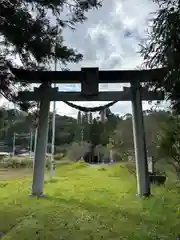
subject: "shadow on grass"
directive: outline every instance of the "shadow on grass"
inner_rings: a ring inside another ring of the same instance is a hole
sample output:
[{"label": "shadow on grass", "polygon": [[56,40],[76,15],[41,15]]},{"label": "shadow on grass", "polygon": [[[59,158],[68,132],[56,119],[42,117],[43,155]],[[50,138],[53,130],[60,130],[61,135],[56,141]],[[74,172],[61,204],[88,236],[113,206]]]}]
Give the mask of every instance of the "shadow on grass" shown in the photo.
[{"label": "shadow on grass", "polygon": [[155,222],[152,220],[150,220],[148,216],[142,215],[142,212],[138,211],[133,213],[133,209],[129,211],[127,211],[127,208],[123,208],[123,204],[118,206],[116,205],[107,206],[105,205],[99,205],[96,203],[91,203],[85,200],[81,201],[76,199],[70,199],[72,200],[62,198],[60,197],[52,197],[50,196],[41,200],[48,201],[50,201],[55,204],[55,205],[60,207],[61,205],[68,206],[75,209],[78,208],[89,211],[89,212],[93,213],[97,213],[103,217],[108,217],[112,219],[116,219],[118,216],[127,220],[128,220],[128,222],[139,222],[145,221],[149,226],[149,224],[153,224]]},{"label": "shadow on grass", "polygon": [[14,206],[13,208],[13,205],[7,206],[5,205],[3,209],[3,205],[1,205],[0,212],[0,232],[5,234],[15,227],[21,221],[29,214],[29,209],[25,207],[20,207]]},{"label": "shadow on grass", "polygon": [[60,181],[59,179],[53,178],[52,179],[46,180],[43,182],[46,184],[52,183],[56,183]]},{"label": "shadow on grass", "polygon": [[[119,204],[119,206],[104,206],[96,204],[91,203],[87,201],[81,201],[74,199],[69,199],[69,200],[59,197],[55,198],[49,198],[53,205],[56,205],[56,207],[63,208],[67,209],[68,212],[72,214],[79,210],[81,212],[88,211],[90,215],[94,216],[94,220],[98,218],[101,223],[107,224],[109,228],[113,227],[113,223],[114,224],[120,223],[120,229],[124,224],[124,231],[130,231],[129,226],[130,226],[134,229],[138,229],[137,231],[141,230],[145,233],[154,229],[153,231],[157,231],[161,235],[165,233],[170,236],[172,230],[176,236],[178,232],[177,224],[176,226],[173,221],[170,220],[172,216],[169,215],[170,219],[168,219],[168,212],[166,212],[167,215],[165,219],[163,216],[163,212],[159,212],[159,214],[151,212],[152,211],[148,209],[148,205],[146,208],[139,210],[135,208],[134,209],[129,206],[129,210],[126,205],[125,207]],[[157,237],[156,233],[153,237]],[[163,238],[156,238],[159,239],[165,239]],[[144,201],[147,203],[148,200]],[[142,202],[143,205],[143,199]]]},{"label": "shadow on grass", "polygon": [[[173,231],[176,236],[178,228],[175,229],[173,224],[170,220],[166,226],[162,216],[155,217],[151,211],[148,211],[148,205],[145,209],[131,208],[131,205],[125,206],[119,202],[118,205],[112,204],[108,206],[102,206],[85,199],[81,200],[77,199],[66,199],[60,196],[56,197],[49,196],[46,198],[28,200],[23,206],[15,206],[12,203],[9,207],[2,204],[0,210],[0,232],[7,234],[12,232],[12,237],[17,228],[19,232],[24,231],[23,227],[33,232],[34,226],[36,219],[39,223],[35,227],[40,229],[43,226],[47,226],[46,230],[50,231],[52,229],[48,229],[48,221],[54,221],[53,224],[60,231],[68,231],[65,226],[63,230],[62,224],[67,222],[69,230],[70,229],[78,224],[79,230],[81,225],[88,224],[95,228],[103,228],[103,226],[107,226],[108,230],[113,229],[115,224],[115,233],[122,234],[130,236],[135,229],[138,237],[141,233],[146,235],[152,228],[154,232],[153,238],[144,238],[147,239],[164,239],[157,236],[159,235],[166,234],[171,237],[170,232]],[[80,214],[84,213],[90,216],[89,220],[83,218],[83,222],[78,223]],[[136,200],[141,202],[143,206],[143,200],[142,200]],[[142,238],[129,238],[127,239],[140,239]],[[146,203],[152,200],[146,200]],[[61,226],[57,227],[60,222]],[[59,239],[57,235],[55,239]],[[120,230],[117,230],[119,225]],[[35,207],[39,205],[37,209]],[[147,210],[149,214],[146,214]],[[96,231],[93,228],[92,231]],[[167,239],[173,239],[172,237]]]},{"label": "shadow on grass", "polygon": [[6,185],[10,184],[6,181],[4,182],[0,182],[0,188],[4,188],[8,186]]}]

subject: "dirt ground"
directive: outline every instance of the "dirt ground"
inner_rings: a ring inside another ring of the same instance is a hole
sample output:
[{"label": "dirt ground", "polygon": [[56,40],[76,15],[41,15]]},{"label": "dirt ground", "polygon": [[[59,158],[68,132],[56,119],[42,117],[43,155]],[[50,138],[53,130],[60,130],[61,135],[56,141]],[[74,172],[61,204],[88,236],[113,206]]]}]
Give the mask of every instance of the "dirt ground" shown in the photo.
[{"label": "dirt ground", "polygon": [[0,180],[5,180],[18,179],[22,179],[22,177],[27,177],[32,176],[32,169],[10,169],[0,168]]}]

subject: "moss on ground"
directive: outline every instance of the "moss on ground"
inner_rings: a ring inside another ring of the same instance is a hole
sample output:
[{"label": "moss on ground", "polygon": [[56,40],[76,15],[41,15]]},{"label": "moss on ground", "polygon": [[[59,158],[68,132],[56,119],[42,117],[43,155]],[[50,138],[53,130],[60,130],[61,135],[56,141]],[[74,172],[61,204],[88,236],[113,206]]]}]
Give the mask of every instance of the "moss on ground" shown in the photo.
[{"label": "moss on ground", "polygon": [[82,163],[76,163],[72,164],[66,164],[59,166],[56,172],[56,176],[51,180],[46,176],[45,191],[48,195],[48,199],[42,199],[30,198],[27,196],[30,191],[31,183],[30,177],[19,179],[0,180],[0,185],[1,190],[0,199],[0,232],[5,233],[1,240],[37,240],[41,239],[46,240],[58,240],[62,239],[69,240],[88,240],[96,239],[117,240],[122,239],[143,240],[162,239],[175,240],[180,230],[180,204],[179,206],[180,187],[174,183],[168,182],[165,187],[159,187],[153,186],[152,190],[153,196],[147,199],[139,199],[136,195],[136,182],[134,176],[129,173],[127,169],[117,165],[107,168],[106,171],[99,171],[99,168],[95,168],[89,167]]}]

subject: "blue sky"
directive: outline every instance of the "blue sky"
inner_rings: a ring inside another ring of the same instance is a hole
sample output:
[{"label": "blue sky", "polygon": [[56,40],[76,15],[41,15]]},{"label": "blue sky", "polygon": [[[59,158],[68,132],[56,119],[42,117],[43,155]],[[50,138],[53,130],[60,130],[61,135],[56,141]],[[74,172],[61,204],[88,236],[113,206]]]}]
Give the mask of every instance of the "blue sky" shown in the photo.
[{"label": "blue sky", "polygon": [[[74,70],[79,70],[83,67],[100,67],[98,68],[107,70],[114,69],[118,70],[121,69],[134,69],[142,63],[142,59],[139,53],[139,44],[144,42],[147,38],[147,31],[149,27],[149,18],[152,17],[151,13],[157,10],[157,5],[151,0],[104,0],[103,6],[100,10],[91,11],[87,14],[88,20],[83,24],[79,24],[74,32],[67,29],[64,32],[64,40],[71,46],[82,52],[84,56],[84,60],[78,64],[69,66]],[[122,115],[127,113],[131,113],[131,102],[119,102],[111,108],[113,112]],[[62,103],[57,103],[57,109],[60,114],[67,114],[75,117],[78,112]],[[121,90],[122,85],[118,84],[101,84],[100,89],[105,90],[117,91],[117,89]],[[92,106],[105,104],[103,102],[76,102],[80,105]],[[148,103],[143,103],[143,108],[147,109],[151,107]],[[79,88],[77,85],[74,90]],[[164,107],[164,102],[161,107]]]},{"label": "blue sky", "polygon": [[[138,67],[142,63],[142,59],[139,53],[139,44],[143,42],[147,39],[147,32],[149,24],[150,13],[154,12],[157,8],[156,4],[151,0],[104,0],[102,9],[94,10],[87,13],[88,20],[83,24],[78,24],[75,31],[71,31],[70,29],[65,29],[63,33],[64,39],[68,45],[83,53],[84,57],[83,61],[77,64],[72,64],[68,66],[72,70],[79,70],[83,67],[99,67],[99,69],[109,70],[118,69],[133,69]],[[131,102],[119,102],[111,108],[114,113],[122,115],[127,113],[131,113]],[[77,111],[67,106],[61,102],[57,102],[57,112],[62,115],[77,116]],[[117,91],[118,87],[121,91],[122,85],[118,84],[102,84],[100,87],[101,90],[106,90]],[[60,90],[65,91],[75,91],[79,90],[80,86],[71,84],[60,86]],[[76,102],[80,105],[92,106],[105,104],[103,102]],[[147,103],[143,103],[143,108],[147,109],[151,107]],[[164,106],[163,102],[162,106]]]}]

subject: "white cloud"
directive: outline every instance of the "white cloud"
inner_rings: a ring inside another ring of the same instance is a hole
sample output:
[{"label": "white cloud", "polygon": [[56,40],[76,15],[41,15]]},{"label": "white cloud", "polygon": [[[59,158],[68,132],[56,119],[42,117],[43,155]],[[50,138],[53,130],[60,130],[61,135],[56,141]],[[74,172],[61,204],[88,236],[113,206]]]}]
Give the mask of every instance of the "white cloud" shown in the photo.
[{"label": "white cloud", "polygon": [[[92,11],[87,14],[88,20],[82,25],[78,25],[75,32],[71,32],[70,30],[66,30],[64,34],[65,39],[71,46],[76,48],[84,54],[84,60],[79,64],[70,66],[71,68],[80,70],[81,66],[94,67],[98,67],[101,69],[113,70],[111,69],[134,69],[142,63],[142,59],[139,53],[139,45],[146,37],[146,33],[148,26],[149,13],[155,11],[156,6],[153,1],[143,0],[135,0],[132,4],[132,0],[105,0],[102,8],[97,11]],[[123,115],[131,111],[131,102],[120,102],[111,107],[112,111],[118,114]],[[58,103],[57,106],[59,114],[68,114],[76,117],[77,111],[67,106],[63,103]],[[114,91],[123,87],[118,84],[103,84],[100,89]],[[92,106],[105,104],[102,102],[77,102],[77,104],[84,106]],[[143,103],[143,108],[146,109],[150,108],[149,103]]]},{"label": "white cloud", "polygon": [[[156,6],[152,0],[104,0],[103,6],[101,9],[87,13],[88,20],[83,24],[78,25],[75,31],[68,29],[64,29],[64,38],[67,44],[72,47],[83,53],[84,56],[84,60],[78,64],[73,64],[69,65],[70,68],[80,70],[81,67],[98,67],[101,69],[113,70],[114,69],[134,69],[142,63],[142,59],[139,53],[139,45],[146,37],[147,33],[149,13],[156,11]],[[127,102],[120,102],[111,107],[112,111],[118,114],[123,115],[131,111],[131,103]],[[76,117],[77,111],[65,105],[64,103],[58,102],[57,105],[57,112],[62,115],[70,115]],[[113,85],[109,84],[100,85],[102,90],[116,90],[122,87],[118,84]],[[62,91],[76,90],[80,87],[76,85],[64,85],[60,87]],[[95,102],[89,103],[85,102],[77,103],[83,106],[92,106],[105,104],[103,102]],[[149,108],[148,103],[143,103],[143,108],[145,109]]]}]

